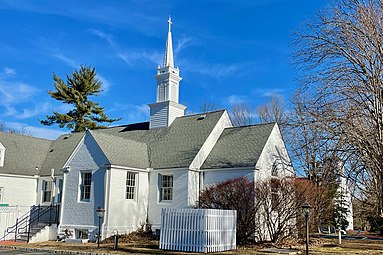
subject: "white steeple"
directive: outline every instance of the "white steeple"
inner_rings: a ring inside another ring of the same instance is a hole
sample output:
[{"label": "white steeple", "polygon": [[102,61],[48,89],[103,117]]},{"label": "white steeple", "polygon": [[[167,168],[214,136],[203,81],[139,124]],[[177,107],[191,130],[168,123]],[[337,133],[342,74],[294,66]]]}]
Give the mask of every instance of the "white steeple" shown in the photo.
[{"label": "white steeple", "polygon": [[168,24],[168,35],[166,44],[166,48],[164,60],[163,66],[167,66],[174,67],[174,60],[173,53],[172,40],[171,27],[172,23],[171,18],[169,15]]},{"label": "white steeple", "polygon": [[179,68],[174,68],[174,62],[172,42],[172,37],[171,28],[172,22],[169,16],[168,23],[168,35],[167,39],[163,65],[162,67],[158,66],[155,78],[157,82],[157,86],[156,103],[149,104],[150,110],[150,128],[167,127],[173,122],[176,117],[184,116],[186,106],[179,104],[179,83],[182,79],[179,75]]}]

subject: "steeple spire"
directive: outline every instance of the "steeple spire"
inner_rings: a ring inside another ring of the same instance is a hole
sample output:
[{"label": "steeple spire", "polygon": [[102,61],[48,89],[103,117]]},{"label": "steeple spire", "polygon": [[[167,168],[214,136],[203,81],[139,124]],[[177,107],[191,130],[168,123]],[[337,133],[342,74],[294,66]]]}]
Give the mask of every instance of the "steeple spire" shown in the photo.
[{"label": "steeple spire", "polygon": [[156,103],[149,104],[150,110],[150,128],[158,128],[169,127],[171,124],[177,117],[184,116],[185,112],[186,106],[179,104],[179,84],[182,79],[179,74],[180,72],[179,67],[175,68],[174,65],[171,28],[172,22],[169,15],[168,24],[168,35],[166,43],[165,57],[163,66],[158,66],[157,70],[157,74],[155,77],[157,84]]},{"label": "steeple spire", "polygon": [[173,49],[172,42],[172,40],[171,27],[172,23],[170,15],[168,21],[167,19],[168,25],[168,35],[166,43],[166,49],[165,54],[163,67],[174,67]]}]

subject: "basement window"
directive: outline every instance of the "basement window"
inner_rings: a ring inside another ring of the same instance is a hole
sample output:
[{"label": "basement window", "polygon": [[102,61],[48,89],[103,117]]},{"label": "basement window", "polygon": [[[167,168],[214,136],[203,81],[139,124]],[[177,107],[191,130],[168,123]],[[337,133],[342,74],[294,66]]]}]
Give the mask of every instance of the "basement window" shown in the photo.
[{"label": "basement window", "polygon": [[89,237],[89,233],[87,229],[76,229],[76,233],[77,231],[76,235],[77,239],[88,239]]}]

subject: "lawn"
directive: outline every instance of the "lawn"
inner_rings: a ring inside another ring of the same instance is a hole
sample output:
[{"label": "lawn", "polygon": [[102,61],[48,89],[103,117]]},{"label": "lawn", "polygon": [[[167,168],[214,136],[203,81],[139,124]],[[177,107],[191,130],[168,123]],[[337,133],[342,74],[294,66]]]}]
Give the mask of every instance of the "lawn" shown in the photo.
[{"label": "lawn", "polygon": [[[81,244],[76,244],[61,242],[56,242],[52,241],[33,244],[20,244],[17,246],[45,249],[81,251],[114,254],[196,254],[194,253],[190,253],[174,251],[163,251],[158,249],[158,240],[141,239],[143,240],[130,240],[129,243],[119,243],[119,248],[115,252],[113,249],[113,243],[102,243],[100,249],[97,249],[97,244],[93,243]],[[319,238],[312,238],[310,245],[310,254],[345,254],[349,255],[360,254],[383,254],[383,241],[359,240],[343,240],[342,244],[338,245],[336,240],[331,240]],[[229,251],[221,253],[210,253],[213,254],[264,254],[258,252],[264,248],[273,247],[273,244],[264,244],[262,245],[255,245],[239,247],[236,251]],[[288,248],[295,248],[303,252],[305,248],[303,240],[298,243],[294,241],[290,241],[279,247]]]}]

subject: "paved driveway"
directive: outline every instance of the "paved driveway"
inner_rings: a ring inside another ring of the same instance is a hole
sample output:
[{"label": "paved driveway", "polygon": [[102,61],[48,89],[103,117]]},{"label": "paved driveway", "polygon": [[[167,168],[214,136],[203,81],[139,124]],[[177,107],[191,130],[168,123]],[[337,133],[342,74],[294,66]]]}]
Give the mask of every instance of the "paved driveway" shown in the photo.
[{"label": "paved driveway", "polygon": [[0,255],[22,255],[26,254],[35,255],[52,255],[55,253],[43,252],[37,252],[29,251],[15,250],[5,249],[1,248],[0,251]]}]

